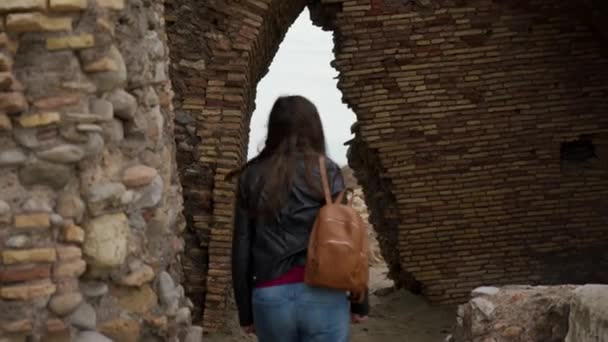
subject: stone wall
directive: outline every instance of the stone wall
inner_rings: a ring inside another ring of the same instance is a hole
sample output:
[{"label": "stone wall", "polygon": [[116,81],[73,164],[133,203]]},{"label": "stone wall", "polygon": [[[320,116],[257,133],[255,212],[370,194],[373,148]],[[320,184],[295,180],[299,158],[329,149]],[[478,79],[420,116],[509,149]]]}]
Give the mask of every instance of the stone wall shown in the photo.
[{"label": "stone wall", "polygon": [[[184,247],[179,235],[184,226],[181,211],[182,198],[176,171],[173,132],[172,92],[168,76],[168,59],[162,1],[120,0],[8,0],[0,2],[0,247],[2,255],[0,269],[0,340],[89,341],[180,341],[190,323],[189,304],[178,285],[180,268],[176,256]],[[191,337],[201,333],[200,329],[191,329]]]},{"label": "stone wall", "polygon": [[608,340],[608,285],[586,285],[584,286],[557,286],[553,287],[541,286],[508,286],[503,288],[485,287],[475,289],[472,293],[472,300],[458,308],[457,327],[454,334],[446,340],[457,342],[499,342],[520,341],[533,342],[537,341],[598,342]]},{"label": "stone wall", "polygon": [[[490,1],[313,0],[311,9],[316,23],[334,31],[336,66],[344,101],[357,113],[359,125],[349,160],[362,183],[383,252],[396,283],[424,293],[434,302],[451,303],[463,301],[472,287],[488,283],[589,281],[603,279],[595,260],[606,260],[606,216],[602,211],[608,191],[605,160],[608,125],[608,58],[602,48],[598,20],[592,21],[589,8],[567,0]],[[188,0],[167,0],[167,20],[172,59],[171,73],[177,95],[175,99],[181,180],[185,189],[188,251],[184,257],[188,275],[186,289],[200,307],[205,307],[205,327],[211,331],[222,325],[230,279],[229,270],[233,184],[223,177],[244,160],[249,120],[254,107],[255,89],[287,29],[308,2],[267,0],[201,2]]]}]

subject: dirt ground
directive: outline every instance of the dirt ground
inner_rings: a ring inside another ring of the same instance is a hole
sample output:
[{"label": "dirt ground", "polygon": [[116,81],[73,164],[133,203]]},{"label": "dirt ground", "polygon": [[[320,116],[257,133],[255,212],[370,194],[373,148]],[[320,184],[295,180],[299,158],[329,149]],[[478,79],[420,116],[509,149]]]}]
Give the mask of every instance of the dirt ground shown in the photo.
[{"label": "dirt ground", "polygon": [[[392,291],[392,282],[386,278],[386,268],[381,264],[370,269],[371,288],[372,292],[378,292],[370,297],[371,310],[369,320],[365,323],[353,326],[351,337],[351,342],[442,342],[455,323],[455,307],[437,307],[431,306],[422,298],[403,290]],[[257,341],[254,337],[244,335],[239,329],[235,314],[231,314],[231,321],[228,328],[229,332],[219,335],[205,337],[204,341],[215,342]]]}]

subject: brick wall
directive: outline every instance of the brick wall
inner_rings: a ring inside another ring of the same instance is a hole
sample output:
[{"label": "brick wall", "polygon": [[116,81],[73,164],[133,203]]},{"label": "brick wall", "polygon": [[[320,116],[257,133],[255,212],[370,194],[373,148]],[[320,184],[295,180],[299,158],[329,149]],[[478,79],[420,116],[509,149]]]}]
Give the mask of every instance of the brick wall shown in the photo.
[{"label": "brick wall", "polygon": [[[108,337],[116,341],[160,340],[182,341],[190,323],[190,304],[175,280],[179,280],[178,254],[183,246],[178,234],[182,228],[180,188],[175,169],[171,89],[168,76],[168,54],[161,1],[83,0],[6,0],[0,2],[0,341],[106,341]],[[191,329],[191,337],[201,336],[201,328]]]},{"label": "brick wall", "polygon": [[214,332],[224,324],[230,285],[230,261],[233,197],[234,184],[224,179],[227,173],[245,161],[248,141],[249,120],[254,108],[255,90],[257,83],[266,72],[288,28],[304,8],[306,1],[263,1],[188,2],[180,1],[167,1],[168,31],[172,62],[171,71],[176,94],[174,101],[176,111],[178,158],[182,163],[179,167],[185,198],[185,213],[188,223],[184,263],[186,293],[195,300],[198,307],[204,309],[204,329]]},{"label": "brick wall", "polygon": [[[325,0],[314,7],[315,22],[334,30],[336,44],[334,65],[340,73],[339,86],[346,102],[357,114],[360,129],[352,146],[350,161],[361,180],[385,256],[398,283],[421,291],[436,303],[463,302],[471,288],[485,283],[594,281],[602,278],[597,266],[608,243],[603,209],[608,189],[605,161],[605,135],[608,130],[608,58],[602,48],[602,38],[586,7],[571,1],[467,1]],[[206,276],[192,272],[190,293],[205,304],[205,327],[211,331],[222,324],[229,287],[229,262],[233,184],[224,181],[224,174],[244,160],[249,122],[258,80],[263,76],[283,35],[306,2],[264,0],[204,2],[168,0],[168,27],[172,58],[172,77],[176,92],[178,152],[191,240],[190,270],[206,272]],[[584,158],[594,148],[599,158]]]},{"label": "brick wall", "polygon": [[358,116],[361,139],[378,155],[382,168],[378,176],[392,180],[392,192],[399,208],[399,250],[402,269],[414,276],[430,300],[447,303],[462,301],[471,287],[485,283],[595,281],[593,263],[607,246],[606,223],[596,208],[604,206],[607,187],[606,170],[597,159],[576,163],[575,171],[569,171],[560,160],[561,144],[587,135],[599,149],[602,134],[608,129],[607,109],[608,59],[602,52],[600,40],[585,22],[578,21],[576,7],[570,7],[568,2],[533,1],[499,5],[491,1],[472,1],[463,6],[446,4],[425,7],[394,1],[344,3],[343,13],[338,16],[336,65],[341,74],[340,88]]}]

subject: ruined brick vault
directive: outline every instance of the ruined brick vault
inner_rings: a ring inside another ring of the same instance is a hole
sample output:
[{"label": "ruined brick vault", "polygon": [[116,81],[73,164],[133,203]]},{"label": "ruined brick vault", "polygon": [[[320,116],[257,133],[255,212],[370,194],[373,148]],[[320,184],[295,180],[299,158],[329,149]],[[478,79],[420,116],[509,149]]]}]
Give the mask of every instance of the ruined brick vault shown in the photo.
[{"label": "ruined brick vault", "polygon": [[335,33],[335,62],[344,101],[356,112],[358,120],[348,159],[364,189],[383,252],[397,284],[420,292],[436,303],[464,302],[470,289],[480,284],[585,282],[607,281],[608,119],[608,56],[605,50],[605,6],[593,1],[389,0],[221,0],[125,0],[0,0],[0,316],[0,335],[21,342],[29,335],[50,341],[102,339],[101,333],[117,341],[198,339],[202,330],[190,326],[191,316],[209,332],[222,327],[230,291],[231,218],[234,184],[223,179],[228,171],[244,162],[257,82],[263,77],[288,27],[308,4],[315,23]]}]

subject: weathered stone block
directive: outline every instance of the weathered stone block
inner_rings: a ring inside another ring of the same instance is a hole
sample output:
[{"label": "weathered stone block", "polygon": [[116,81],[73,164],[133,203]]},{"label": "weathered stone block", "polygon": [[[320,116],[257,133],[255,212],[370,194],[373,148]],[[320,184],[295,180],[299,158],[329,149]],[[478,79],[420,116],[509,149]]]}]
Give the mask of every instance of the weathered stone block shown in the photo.
[{"label": "weathered stone block", "polygon": [[63,237],[64,241],[69,242],[80,243],[84,242],[85,237],[85,233],[83,229],[82,228],[78,226],[73,224],[69,224],[63,228]]},{"label": "weathered stone block", "polygon": [[55,249],[51,248],[38,248],[36,249],[20,250],[2,251],[2,260],[4,265],[8,265],[25,263],[48,262],[49,263],[56,261],[56,253]]},{"label": "weathered stone block", "polygon": [[83,247],[83,251],[92,265],[103,268],[120,266],[123,263],[127,255],[127,249],[129,234],[128,218],[122,213],[117,214],[105,215],[96,218],[90,221],[85,228],[86,236]]},{"label": "weathered stone block", "polygon": [[98,18],[96,23],[98,28],[102,31],[106,32],[112,36],[114,36],[115,31],[115,27],[113,22],[111,22],[104,18]]},{"label": "weathered stone block", "polygon": [[15,227],[19,229],[28,229],[41,228],[43,229],[51,227],[50,217],[50,213],[34,213],[32,214],[27,214],[15,215]]},{"label": "weathered stone block", "polygon": [[48,319],[46,323],[46,332],[54,335],[55,334],[61,332],[68,332],[67,337],[65,334],[61,334],[62,339],[58,336],[49,336],[49,341],[43,341],[46,342],[56,342],[68,340],[70,339],[68,330],[66,324],[62,320],[58,319]]},{"label": "weathered stone block", "polygon": [[119,299],[119,304],[121,308],[130,312],[143,314],[148,312],[154,308],[157,305],[158,299],[155,293],[149,285],[145,285],[140,288],[126,288],[118,290],[115,294]]},{"label": "weathered stone block", "polygon": [[569,318],[569,329],[565,341],[568,342],[587,342],[608,341],[608,285],[585,285],[575,290],[573,296]]},{"label": "weathered stone block", "polygon": [[41,113],[29,114],[21,116],[19,119],[19,123],[20,123],[22,127],[27,128],[33,127],[44,126],[60,122],[61,118],[60,114],[57,112],[43,112]]},{"label": "weathered stone block", "polygon": [[118,318],[103,323],[99,325],[98,330],[105,335],[113,339],[114,341],[135,342],[139,341],[140,333],[140,328],[139,323],[133,320],[127,319]]},{"label": "weathered stone block", "polygon": [[7,54],[0,53],[0,71],[3,72],[11,71],[13,64],[13,59],[6,55]]},{"label": "weathered stone block", "polygon": [[146,265],[141,265],[128,274],[119,279],[118,283],[122,285],[129,286],[140,287],[147,283],[151,282],[155,276],[154,271],[150,266]]},{"label": "weathered stone block", "polygon": [[82,251],[79,247],[73,246],[60,246],[56,248],[58,259],[61,261],[67,261],[76,259],[80,259],[82,255]]},{"label": "weathered stone block", "polygon": [[89,210],[93,215],[98,215],[109,209],[119,208],[121,205],[121,199],[126,190],[125,186],[120,183],[103,183],[99,184],[96,184],[90,187],[87,195],[88,199],[87,199]]},{"label": "weathered stone block", "polygon": [[10,119],[6,114],[2,113],[0,113],[0,131],[11,131],[13,128],[12,123]]},{"label": "weathered stone block", "polygon": [[12,12],[17,11],[38,10],[45,10],[47,6],[46,0],[3,0],[0,4],[0,12]]},{"label": "weathered stone block", "polygon": [[124,0],[96,0],[97,4],[102,7],[114,10],[120,10],[124,9]]},{"label": "weathered stone block", "polygon": [[199,326],[194,326],[190,327],[184,341],[187,342],[202,342],[203,340],[203,328]]},{"label": "weathered stone block", "polygon": [[28,319],[22,319],[20,320],[15,320],[1,324],[0,327],[0,331],[6,332],[9,333],[18,333],[31,332],[33,328],[32,320]]},{"label": "weathered stone block", "polygon": [[60,108],[66,106],[77,104],[80,100],[81,96],[77,94],[63,94],[65,95],[60,95],[42,98],[36,100],[33,105],[37,108],[41,110],[50,110]]},{"label": "weathered stone block", "polygon": [[6,21],[6,27],[8,31],[17,33],[34,32],[57,31],[72,31],[72,19],[68,17],[49,17],[41,13],[33,12],[35,13],[17,13],[8,15]]},{"label": "weathered stone block", "polygon": [[67,166],[45,162],[35,162],[35,163],[23,165],[19,171],[19,178],[23,185],[29,186],[32,185],[45,185],[57,190],[62,189],[71,178],[73,174],[73,169]]},{"label": "weathered stone block", "polygon": [[35,298],[49,296],[56,292],[56,286],[49,281],[46,280],[33,283],[22,284],[22,285],[7,286],[0,288],[0,297],[7,300],[30,300]]},{"label": "weathered stone block", "polygon": [[76,11],[83,10],[87,8],[87,0],[49,0],[49,6],[52,11]]},{"label": "weathered stone block", "polygon": [[[14,86],[18,84],[19,83],[11,72],[0,72],[0,89],[3,90],[8,91],[13,90]],[[0,43],[1,41],[2,33],[1,35],[0,33]],[[2,46],[1,42],[0,46]]]},{"label": "weathered stone block", "polygon": [[90,34],[83,34],[79,35],[60,37],[51,37],[47,38],[46,42],[46,46],[48,50],[75,49],[81,49],[93,47],[95,45],[94,36]]},{"label": "weathered stone block", "polygon": [[[26,100],[23,94],[19,92],[10,92],[8,93],[0,93],[0,110],[8,114],[17,114],[25,111],[29,108]],[[0,69],[1,67],[1,61],[0,63]]]},{"label": "weathered stone block", "polygon": [[85,208],[85,204],[84,203],[78,194],[73,191],[66,191],[61,193],[58,200],[56,209],[59,214],[63,217],[72,219],[76,222],[80,222],[83,216]]},{"label": "weathered stone block", "polygon": [[117,62],[108,57],[102,57],[102,58],[84,65],[83,69],[87,72],[93,73],[97,72],[101,72],[118,71],[119,67]]},{"label": "weathered stone block", "polygon": [[51,266],[49,265],[36,265],[34,266],[26,266],[10,267],[0,270],[0,283],[8,283],[25,282],[34,280],[50,278]]}]

